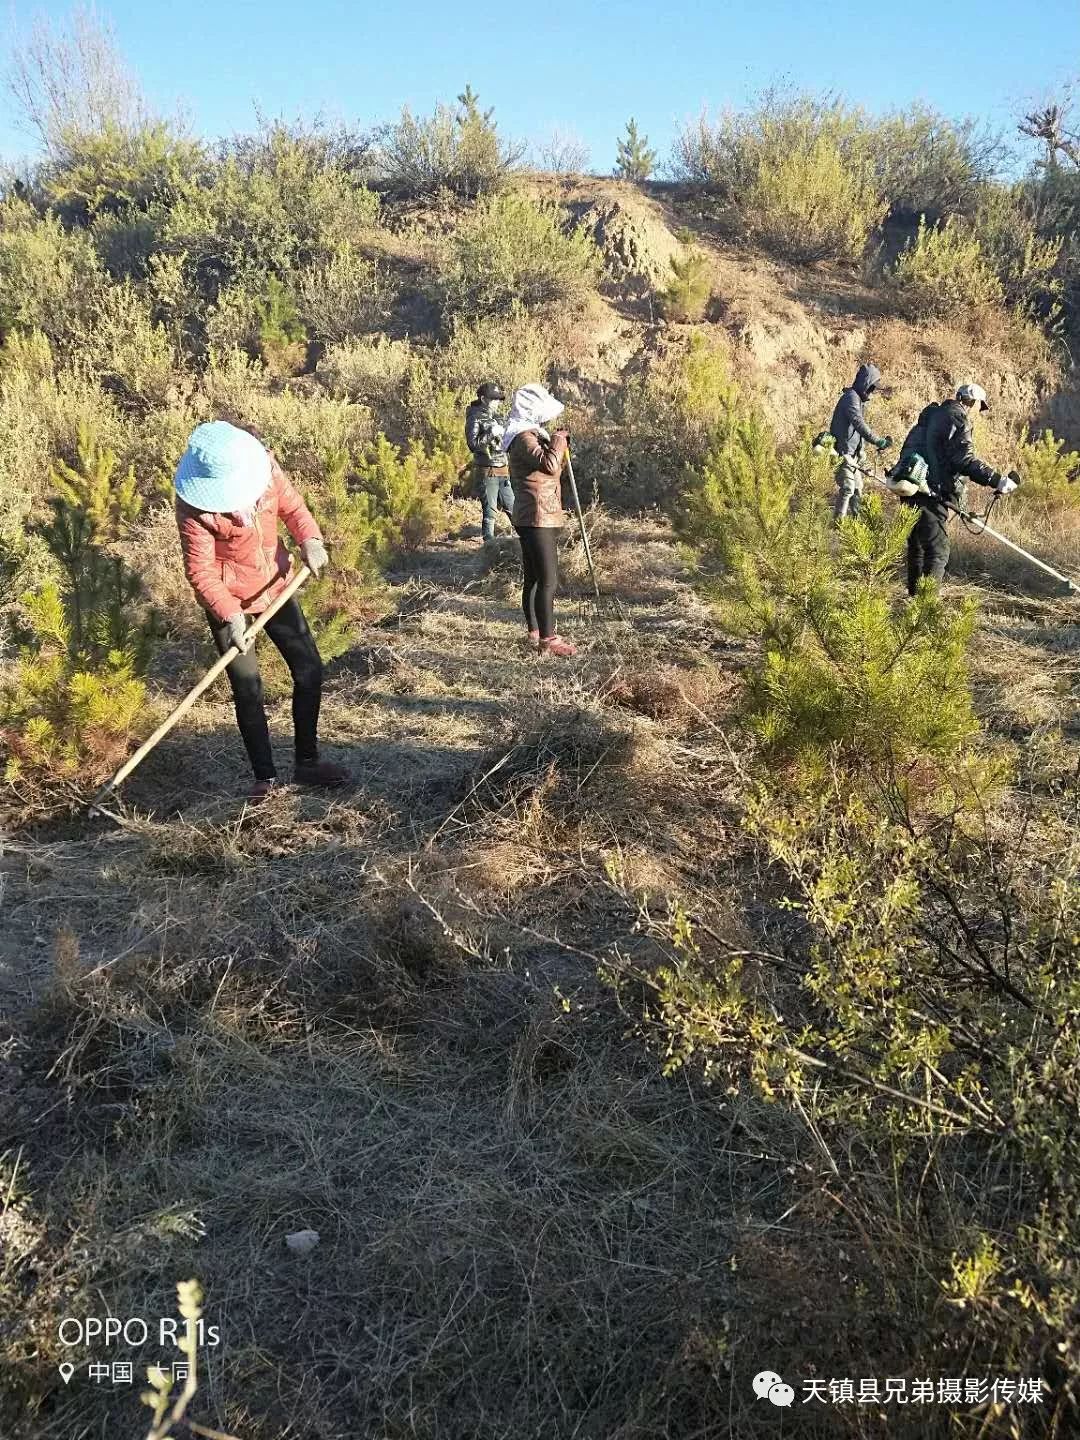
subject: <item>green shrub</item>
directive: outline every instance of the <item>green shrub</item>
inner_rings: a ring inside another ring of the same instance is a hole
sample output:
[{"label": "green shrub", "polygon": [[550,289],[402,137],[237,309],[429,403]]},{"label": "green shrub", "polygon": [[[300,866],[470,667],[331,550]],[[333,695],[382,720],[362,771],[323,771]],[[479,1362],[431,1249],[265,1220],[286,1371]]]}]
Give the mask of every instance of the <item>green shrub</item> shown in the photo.
[{"label": "green shrub", "polygon": [[696,323],[703,319],[712,295],[712,278],[708,258],[700,251],[689,249],[681,256],[671,256],[670,263],[672,273],[667,285],[660,295],[660,303],[663,314],[673,321]]},{"label": "green shrub", "polygon": [[66,131],[61,147],[45,169],[42,179],[44,191],[61,217],[84,224],[102,215],[123,216],[172,205],[205,172],[207,161],[202,144],[176,132],[167,122],[157,121],[133,128],[110,123],[98,131]]},{"label": "green shrub", "polygon": [[384,335],[351,339],[331,347],[319,365],[318,372],[335,394],[351,402],[360,402],[374,414],[379,429],[396,441],[405,442],[413,432],[418,411],[417,391],[426,396],[430,391],[430,367],[425,357],[407,340],[390,340]]},{"label": "green shrub", "polygon": [[499,190],[522,159],[521,147],[502,141],[490,111],[480,111],[476,95],[468,87],[453,109],[440,103],[430,117],[418,118],[406,105],[395,123],[382,126],[377,132],[377,164],[382,183],[407,195],[437,194],[442,189],[470,200]]},{"label": "green shrub", "polygon": [[274,126],[251,140],[236,143],[204,184],[188,189],[170,209],[162,225],[162,248],[185,255],[191,288],[206,301],[213,302],[224,287],[240,282],[262,296],[268,275],[283,278],[332,253],[341,243],[357,241],[378,222],[379,200],[339,161],[329,161],[324,147],[282,126]]},{"label": "green shrub", "polygon": [[933,229],[922,220],[916,237],[901,253],[891,278],[905,306],[916,319],[963,317],[980,308],[1001,303],[1004,291],[977,237],[951,219]]},{"label": "green shrub", "polygon": [[45,334],[56,348],[65,353],[73,349],[85,333],[88,311],[105,280],[91,238],[82,231],[67,232],[56,217],[39,218],[28,204],[15,200],[0,202],[0,335],[36,330]]},{"label": "green shrub", "polygon": [[311,337],[325,345],[339,344],[350,338],[379,328],[392,308],[395,290],[385,268],[359,254],[351,244],[345,243],[325,260],[306,268],[297,275],[295,285],[299,315]]},{"label": "green shrub", "polygon": [[301,381],[287,386],[272,386],[266,366],[235,349],[221,354],[213,353],[204,376],[200,409],[204,414],[254,427],[273,448],[283,466],[305,484],[317,483],[322,473],[323,457],[328,453],[354,453],[372,438],[371,414],[365,406],[327,395],[319,386]]},{"label": "green shrub", "polygon": [[1051,330],[1059,328],[1065,294],[1062,260],[1064,241],[1063,234],[1045,240],[1039,234],[1024,187],[986,186],[980,195],[970,226],[1000,283],[1005,301],[1021,315],[1038,321]]},{"label": "green shrub", "polygon": [[914,220],[923,215],[933,224],[952,214],[972,215],[987,187],[1002,165],[1004,148],[999,135],[973,119],[951,120],[918,103],[906,109],[869,122],[868,146],[881,193],[887,199],[893,220]]},{"label": "green shrub", "polygon": [[668,506],[681,502],[688,469],[702,465],[718,434],[725,433],[741,403],[737,389],[732,382],[728,355],[724,346],[697,334],[685,345],[657,359],[644,374],[630,378],[621,386],[616,406],[601,440],[604,472],[613,493],[624,506]]},{"label": "green shrub", "polygon": [[[1002,164],[1003,146],[998,138],[971,120],[955,122],[919,105],[878,119],[833,99],[775,90],[767,90],[744,112],[725,111],[713,121],[706,113],[684,127],[675,140],[670,168],[676,179],[719,196],[753,226],[756,202],[767,190],[760,173],[780,175],[787,195],[779,207],[782,215],[809,206],[815,230],[817,206],[822,203],[828,218],[821,235],[847,234],[827,189],[827,173],[837,173],[843,191],[852,193],[872,228],[886,210],[896,218],[926,214],[933,220],[957,211],[971,211],[981,189]],[[791,220],[784,219],[781,240],[794,234]],[[787,156],[797,157],[787,168],[782,163]]]},{"label": "green shrub", "polygon": [[443,309],[448,321],[454,318],[472,322],[510,310],[516,303],[528,310],[547,305],[579,306],[595,288],[600,274],[600,255],[585,226],[566,229],[563,214],[558,205],[533,201],[521,194],[509,193],[481,202],[452,236],[447,267],[440,278]]},{"label": "green shrub", "polygon": [[804,260],[827,257],[855,261],[863,255],[871,233],[882,221],[888,208],[878,190],[875,177],[866,158],[846,151],[831,135],[823,134],[795,139],[794,143],[780,142],[760,156],[753,182],[746,193],[746,219],[750,229],[769,245],[789,256]]},{"label": "green shrub", "polygon": [[[693,1061],[734,1096],[746,1083],[785,1112],[775,1134],[797,1117],[827,1157],[825,1185],[794,1186],[808,1206],[806,1225],[827,1274],[841,1258],[850,1281],[834,1309],[826,1357],[818,1331],[807,1346],[828,1373],[857,1373],[880,1360],[884,1335],[891,1373],[915,1373],[954,1354],[979,1372],[1042,1374],[1077,1343],[1070,1315],[1078,1234],[1070,1177],[1079,1159],[1072,1109],[1077,1080],[1076,979],[1064,957],[1077,929],[1075,860],[1057,793],[1037,814],[1016,815],[1017,798],[1000,795],[1006,767],[982,752],[968,673],[973,614],[929,586],[909,604],[894,604],[889,592],[912,515],[869,495],[859,519],[832,536],[821,500],[829,465],[806,444],[782,456],[760,418],[739,407],[698,472],[682,527],[722,623],[746,643],[744,712],[757,741],[743,765],[746,829],[781,889],[774,929],[761,949],[720,931],[703,901],[699,919],[675,904],[667,925],[670,961],[644,978],[658,1045],[671,1067]],[[770,1287],[748,1280],[755,1297],[737,1342],[756,1353],[796,1295],[799,1321],[821,1298],[805,1287],[805,1254],[796,1246],[798,1277],[777,1263]],[[1051,844],[1038,854],[1015,838],[1038,830]],[[825,1192],[844,1198],[824,1211],[810,1201]],[[924,1208],[927,1183],[941,1202]]]},{"label": "green shrub", "polygon": [[77,368],[117,388],[128,402],[137,402],[147,408],[164,404],[169,393],[174,387],[180,366],[176,351],[164,326],[154,322],[149,303],[129,280],[120,284],[102,286],[88,315],[77,355]]}]

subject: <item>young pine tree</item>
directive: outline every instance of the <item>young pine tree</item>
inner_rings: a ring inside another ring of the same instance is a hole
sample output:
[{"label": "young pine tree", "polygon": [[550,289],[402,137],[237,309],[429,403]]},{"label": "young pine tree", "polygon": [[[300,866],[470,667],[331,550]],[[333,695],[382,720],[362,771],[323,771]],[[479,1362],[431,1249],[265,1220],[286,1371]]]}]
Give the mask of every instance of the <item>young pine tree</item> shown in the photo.
[{"label": "young pine tree", "polygon": [[4,777],[30,806],[48,805],[99,783],[123,757],[145,714],[145,688],[139,676],[149,659],[157,627],[154,615],[147,609],[138,577],[128,570],[116,550],[143,508],[132,471],[119,475],[117,459],[85,430],[80,433],[78,466],[59,465],[54,469],[50,519],[38,531],[58,564],[62,578],[22,597],[32,636],[0,694],[0,732],[7,754]]},{"label": "young pine tree", "polygon": [[382,534],[374,522],[372,496],[350,487],[351,458],[345,450],[327,453],[324,460],[324,477],[317,503],[320,525],[334,561],[318,580],[309,581],[303,593],[304,607],[309,616],[323,659],[330,660],[342,655],[357,642],[359,622],[370,612],[379,584],[377,558]]},{"label": "young pine tree", "polygon": [[617,161],[615,169],[616,176],[638,183],[648,180],[655,168],[657,156],[655,152],[649,148],[647,137],[639,133],[635,119],[631,117],[627,123],[625,134],[617,143]]},{"label": "young pine tree", "polygon": [[660,297],[661,307],[666,317],[677,322],[696,323],[703,319],[712,295],[712,281],[707,257],[698,250],[689,249],[681,256],[672,256],[670,262],[672,274]]}]

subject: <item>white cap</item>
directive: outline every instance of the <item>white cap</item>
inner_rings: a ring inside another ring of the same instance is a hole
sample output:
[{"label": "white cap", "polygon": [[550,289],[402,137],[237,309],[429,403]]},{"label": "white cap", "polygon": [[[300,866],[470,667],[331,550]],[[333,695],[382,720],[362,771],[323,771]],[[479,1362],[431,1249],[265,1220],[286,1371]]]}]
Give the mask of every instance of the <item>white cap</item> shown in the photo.
[{"label": "white cap", "polygon": [[990,409],[985,390],[977,384],[971,382],[967,382],[957,387],[956,398],[961,401],[979,404],[982,411]]}]

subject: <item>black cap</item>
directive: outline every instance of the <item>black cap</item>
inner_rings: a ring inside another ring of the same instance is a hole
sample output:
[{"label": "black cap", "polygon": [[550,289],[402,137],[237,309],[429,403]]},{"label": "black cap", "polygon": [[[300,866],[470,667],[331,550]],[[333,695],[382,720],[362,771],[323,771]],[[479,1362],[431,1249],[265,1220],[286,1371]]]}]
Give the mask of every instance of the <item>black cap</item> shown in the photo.
[{"label": "black cap", "polygon": [[505,393],[501,387],[497,382],[485,382],[479,386],[477,394],[481,400],[492,401],[500,401],[505,399]]}]

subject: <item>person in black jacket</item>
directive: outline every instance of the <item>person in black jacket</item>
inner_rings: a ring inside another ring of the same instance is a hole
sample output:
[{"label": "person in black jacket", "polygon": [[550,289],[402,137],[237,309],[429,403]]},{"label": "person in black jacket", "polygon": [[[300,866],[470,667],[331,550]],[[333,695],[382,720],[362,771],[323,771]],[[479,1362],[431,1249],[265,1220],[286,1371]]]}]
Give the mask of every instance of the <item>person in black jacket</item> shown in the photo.
[{"label": "person in black jacket", "polygon": [[966,480],[991,488],[999,495],[1009,495],[1018,485],[1018,477],[997,472],[975,454],[972,433],[973,415],[989,408],[985,391],[978,384],[966,383],[959,387],[954,398],[925,408],[902,446],[901,463],[912,453],[920,454],[928,464],[927,489],[904,500],[919,509],[919,516],[909,536],[907,552],[907,589],[913,597],[924,577],[940,583],[944,577],[952,548],[946,527],[950,511],[966,507]]},{"label": "person in black jacket", "polygon": [[864,478],[857,467],[861,465],[864,443],[883,450],[892,444],[891,438],[878,438],[864,418],[864,406],[881,382],[881,372],[875,365],[867,363],[860,367],[851,386],[842,393],[833,413],[830,429],[840,461],[835,474],[837,493],[834,505],[834,518],[838,522],[848,515],[858,516]]},{"label": "person in black jacket", "polygon": [[506,396],[498,383],[486,382],[479,387],[476,398],[467,408],[465,422],[465,439],[473,457],[473,474],[475,491],[482,504],[482,541],[486,544],[493,541],[498,510],[502,509],[508,516],[513,512],[514,498],[507,458],[502,439],[504,427],[498,413],[498,405]]}]

